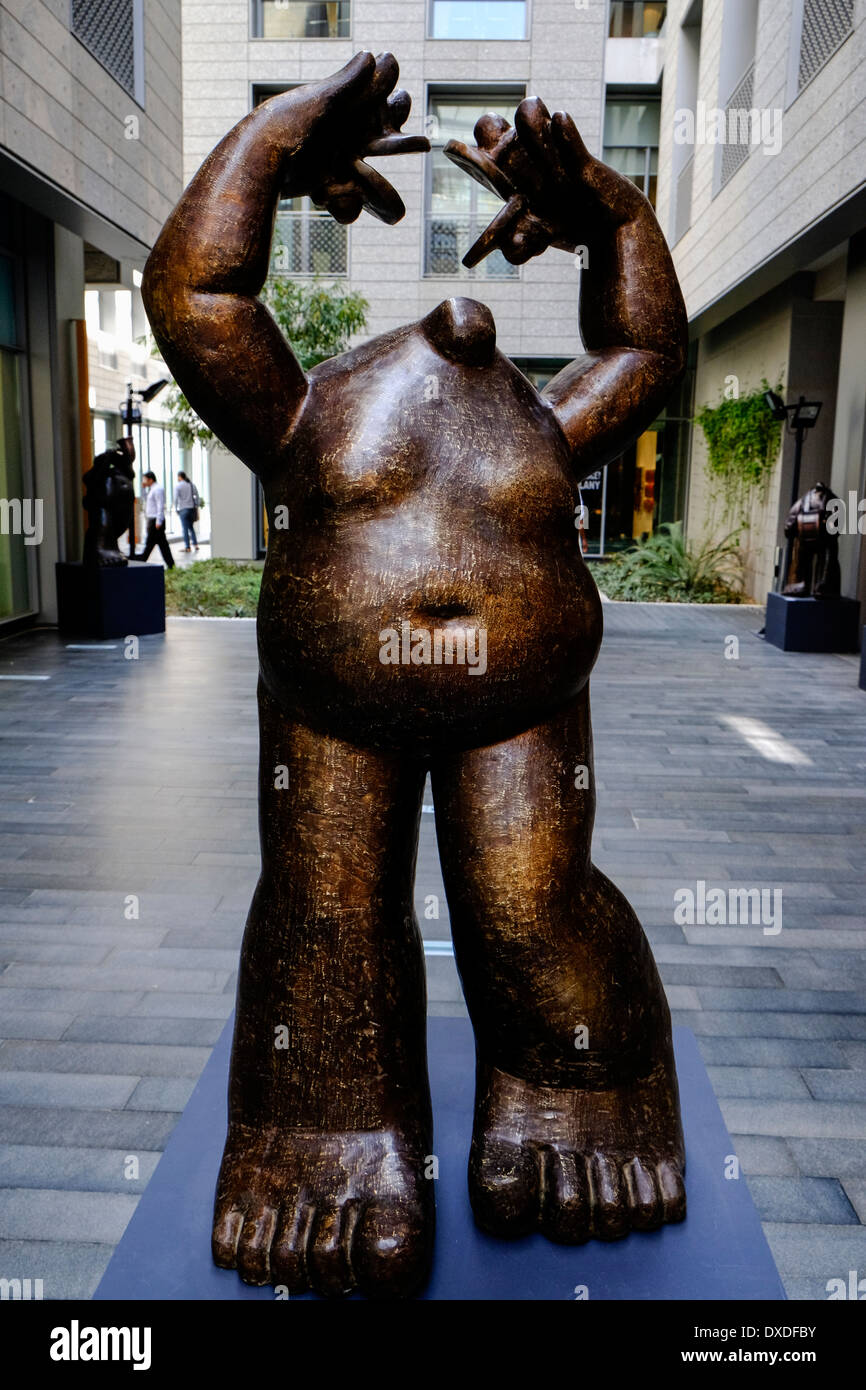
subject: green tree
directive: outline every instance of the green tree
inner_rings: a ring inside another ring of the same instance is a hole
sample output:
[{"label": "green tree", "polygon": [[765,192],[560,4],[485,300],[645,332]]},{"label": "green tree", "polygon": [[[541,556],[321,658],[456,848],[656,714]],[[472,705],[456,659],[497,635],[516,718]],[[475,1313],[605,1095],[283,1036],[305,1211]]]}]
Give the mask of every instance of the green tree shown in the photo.
[{"label": "green tree", "polygon": [[[368,303],[360,293],[313,281],[309,283],[273,273],[268,277],[260,297],[271,312],[304,370],[347,349],[352,335],[365,329]],[[177,431],[182,445],[189,448],[196,441],[206,446],[214,442],[215,436],[196,413],[177,384],[173,384],[165,398],[171,426]]]}]

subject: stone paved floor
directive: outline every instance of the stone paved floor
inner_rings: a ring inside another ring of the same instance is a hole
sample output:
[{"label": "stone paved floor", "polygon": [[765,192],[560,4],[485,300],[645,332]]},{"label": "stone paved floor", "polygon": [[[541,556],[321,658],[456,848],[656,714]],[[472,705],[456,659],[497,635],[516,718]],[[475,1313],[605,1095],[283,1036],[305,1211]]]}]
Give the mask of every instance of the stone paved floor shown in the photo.
[{"label": "stone paved floor", "polygon": [[[257,870],[254,626],[251,622],[171,620],[166,638],[141,638],[139,660],[126,660],[122,642],[72,647],[54,633],[29,634],[0,646],[0,1276],[42,1278],[49,1299],[91,1294],[232,1007],[238,945]],[[825,1298],[827,1279],[866,1272],[866,697],[858,688],[855,658],[782,654],[756,637],[761,611],[607,604],[605,645],[592,681],[599,804],[593,857],[633,901],[652,943],[677,1022],[694,1029],[787,1290],[793,1298]],[[451,950],[430,812],[424,815],[415,895],[427,945],[430,1011],[450,1016],[464,1011]],[[702,881],[711,886],[781,889],[784,925],[774,936],[755,926],[680,926],[674,922],[674,893]],[[422,916],[430,894],[439,897],[439,919]]]}]

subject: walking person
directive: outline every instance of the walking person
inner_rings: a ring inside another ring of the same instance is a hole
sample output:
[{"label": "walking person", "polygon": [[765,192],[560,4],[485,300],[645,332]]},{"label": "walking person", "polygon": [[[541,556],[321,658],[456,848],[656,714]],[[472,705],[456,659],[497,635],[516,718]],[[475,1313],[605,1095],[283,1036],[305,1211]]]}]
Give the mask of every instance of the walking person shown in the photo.
[{"label": "walking person", "polygon": [[157,481],[155,473],[149,471],[143,474],[142,483],[146,491],[145,512],[147,527],[146,542],[143,551],[135,556],[135,560],[146,561],[154,547],[158,547],[167,568],[172,569],[175,564],[165,533],[165,490]]},{"label": "walking person", "polygon": [[195,485],[184,471],[179,470],[177,474],[177,482],[174,493],[174,505],[178,512],[183,532],[185,552],[189,553],[192,545],[197,552],[199,547],[194,527],[194,523],[198,520],[198,511],[200,504],[200,498]]}]

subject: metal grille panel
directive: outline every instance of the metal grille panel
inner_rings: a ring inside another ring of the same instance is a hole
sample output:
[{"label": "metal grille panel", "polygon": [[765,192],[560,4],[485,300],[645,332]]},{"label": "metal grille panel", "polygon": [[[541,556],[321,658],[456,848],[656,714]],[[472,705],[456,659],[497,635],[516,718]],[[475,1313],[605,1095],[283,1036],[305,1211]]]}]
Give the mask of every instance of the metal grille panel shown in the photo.
[{"label": "metal grille panel", "polygon": [[135,97],[134,22],[134,0],[72,0],[72,32],[88,49],[93,56],[130,95]]},{"label": "metal grille panel", "polygon": [[802,90],[832,55],[852,30],[853,20],[854,0],[804,0],[803,20],[800,47],[798,78],[798,91]]},{"label": "metal grille panel", "polygon": [[348,235],[346,226],[336,222],[327,212],[301,211],[280,212],[277,217],[277,237],[272,262],[272,270],[277,273],[299,276],[346,276],[348,269]]},{"label": "metal grille panel", "polygon": [[[754,97],[754,64],[752,64],[731,94],[725,109],[726,139],[722,147],[721,168],[721,187],[723,187],[747,159],[750,147],[749,131],[750,125],[748,113],[752,110]],[[736,133],[736,141],[729,140],[732,130]]]}]

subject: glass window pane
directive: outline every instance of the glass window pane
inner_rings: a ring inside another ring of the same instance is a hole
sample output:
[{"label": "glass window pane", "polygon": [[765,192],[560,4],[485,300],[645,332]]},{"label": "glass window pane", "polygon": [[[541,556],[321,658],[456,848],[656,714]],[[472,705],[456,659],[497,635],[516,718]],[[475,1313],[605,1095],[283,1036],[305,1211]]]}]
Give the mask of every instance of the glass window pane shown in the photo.
[{"label": "glass window pane", "polygon": [[526,37],[526,0],[433,0],[432,13],[432,37],[439,39],[483,39],[520,40]]},{"label": "glass window pane", "polygon": [[659,139],[659,118],[660,108],[658,100],[643,102],[608,102],[605,109],[604,142],[605,146],[657,146]]},{"label": "glass window pane", "polygon": [[269,39],[290,39],[344,37],[350,37],[350,0],[330,0],[326,3],[310,3],[306,0],[260,0],[255,8],[254,25],[254,36]]},{"label": "glass window pane", "polygon": [[26,536],[37,536],[39,517],[36,499],[25,496],[19,367],[19,355],[9,351],[0,351],[0,497],[4,502],[3,524],[0,528],[0,618],[7,618],[30,611]]},{"label": "glass window pane", "polygon": [[10,346],[18,346],[15,308],[14,262],[8,257],[0,254],[0,343]]},{"label": "glass window pane", "polygon": [[611,0],[610,13],[609,36],[619,38],[638,38],[657,35],[662,27],[666,13],[666,0]]}]

